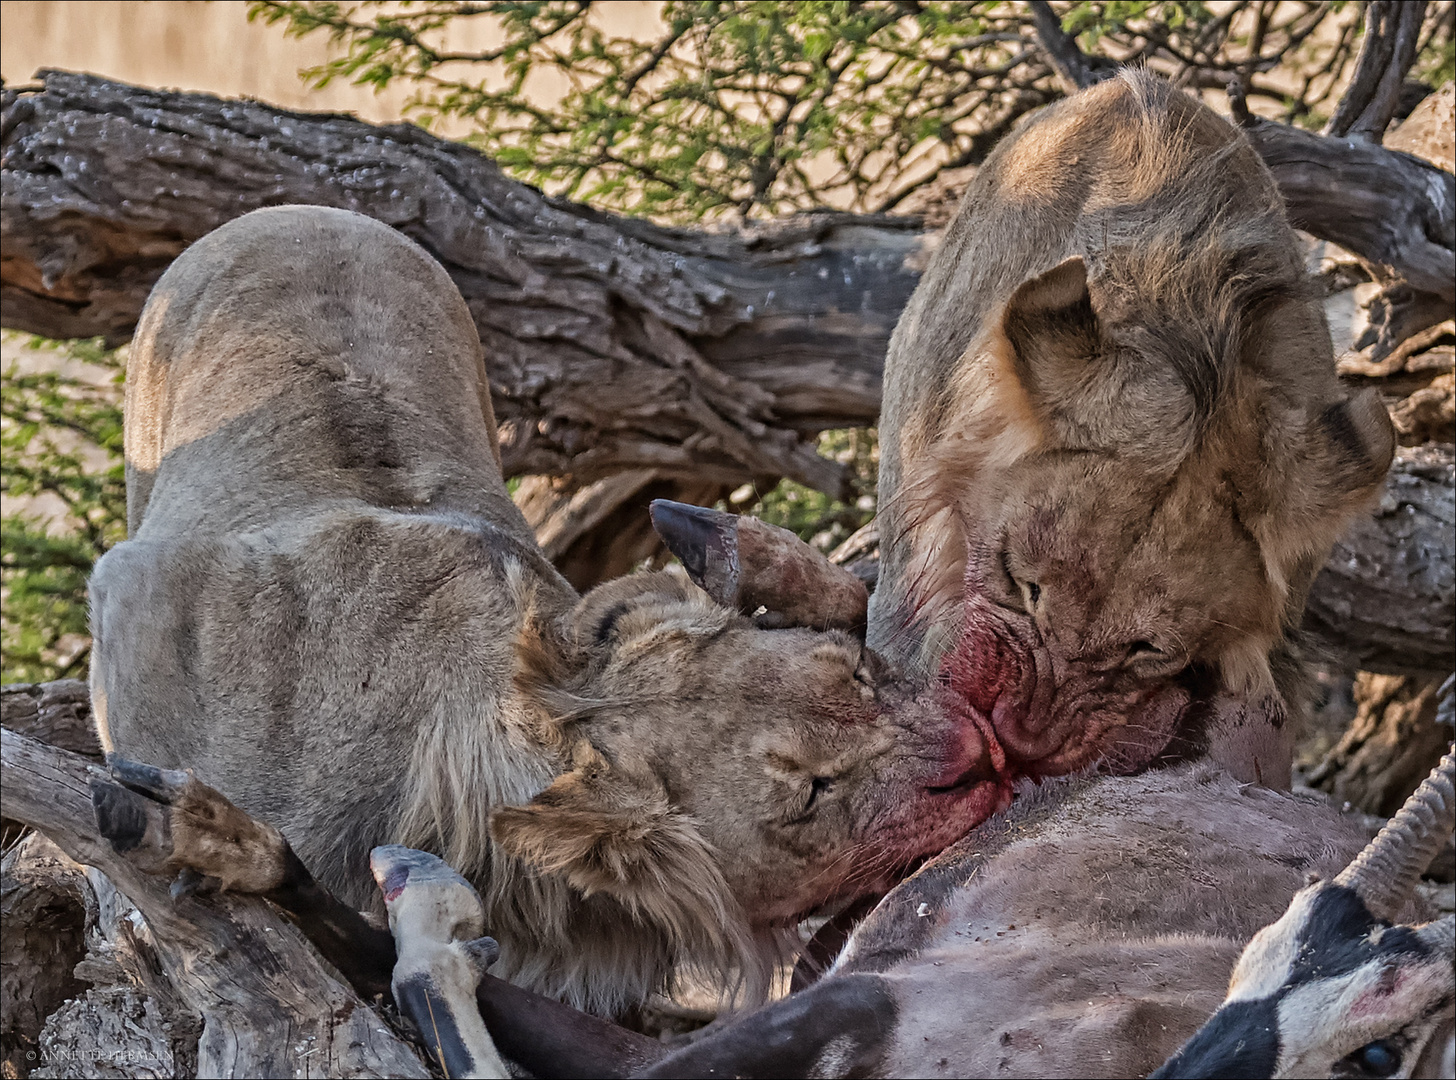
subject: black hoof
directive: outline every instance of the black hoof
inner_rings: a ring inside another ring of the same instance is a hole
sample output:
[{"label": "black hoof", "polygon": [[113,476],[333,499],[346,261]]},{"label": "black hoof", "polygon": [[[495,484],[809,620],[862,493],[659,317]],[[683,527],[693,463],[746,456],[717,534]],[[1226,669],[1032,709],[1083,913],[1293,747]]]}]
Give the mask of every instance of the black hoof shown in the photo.
[{"label": "black hoof", "polygon": [[148,824],[147,806],[142,797],[124,787],[99,778],[94,778],[88,783],[99,834],[108,841],[119,854],[138,848],[144,840]]},{"label": "black hoof", "polygon": [[128,760],[114,753],[107,756],[107,764],[114,778],[120,783],[140,794],[148,796],[163,802],[172,802],[179,796],[188,783],[189,777],[185,771],[163,769],[155,766]]},{"label": "black hoof", "polygon": [[498,958],[500,950],[498,943],[493,937],[483,936],[464,944],[462,948],[483,975]]},{"label": "black hoof", "polygon": [[170,886],[169,892],[173,901],[195,895],[206,895],[217,892],[220,886],[218,879],[203,874],[191,867],[184,867]]}]

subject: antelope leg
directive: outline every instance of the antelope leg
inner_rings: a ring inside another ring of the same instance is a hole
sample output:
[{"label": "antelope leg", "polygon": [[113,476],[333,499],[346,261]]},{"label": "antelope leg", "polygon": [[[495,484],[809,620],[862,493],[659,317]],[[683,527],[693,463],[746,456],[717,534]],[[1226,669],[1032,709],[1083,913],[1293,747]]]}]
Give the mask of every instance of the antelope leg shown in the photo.
[{"label": "antelope leg", "polygon": [[392,935],[369,924],[359,912],[340,901],[316,881],[276,828],[250,817],[219,792],[195,778],[190,771],[165,770],[112,755],[108,758],[109,776],[92,776],[90,791],[99,832],[117,852],[148,873],[174,874],[173,896],[224,890],[261,895],[281,909],[366,1001],[388,992],[396,956]]},{"label": "antelope leg", "polygon": [[391,985],[396,1004],[416,1025],[428,1050],[447,1077],[509,1077],[476,1003],[476,989],[486,969],[499,953],[495,940],[484,936],[484,906],[473,887],[438,857],[398,845],[377,846],[370,855],[371,869],[384,897],[397,954]]},{"label": "antelope leg", "polygon": [[628,1077],[667,1055],[669,1049],[657,1040],[487,975],[476,990],[477,1003],[501,1053],[536,1076],[573,1080],[597,1077],[609,1080]]},{"label": "antelope leg", "polygon": [[766,1006],[637,1072],[637,1077],[721,1077],[756,1078],[838,1077],[885,1075],[886,1056],[894,1031],[898,1011],[886,980],[876,974],[858,973],[829,977],[794,995]]}]

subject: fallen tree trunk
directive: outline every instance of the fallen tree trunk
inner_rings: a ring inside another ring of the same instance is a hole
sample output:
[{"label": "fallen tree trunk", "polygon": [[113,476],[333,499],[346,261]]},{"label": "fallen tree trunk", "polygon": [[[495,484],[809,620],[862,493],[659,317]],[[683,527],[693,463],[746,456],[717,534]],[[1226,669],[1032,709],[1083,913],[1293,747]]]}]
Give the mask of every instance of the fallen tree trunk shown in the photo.
[{"label": "fallen tree trunk", "polygon": [[[487,157],[410,125],[375,126],[345,116],[286,112],[253,102],[142,89],[83,75],[45,71],[39,90],[5,91],[3,205],[0,211],[0,279],[5,325],[57,338],[102,335],[115,342],[127,339],[151,285],[180,250],[219,224],[260,206],[305,202],[357,210],[399,227],[441,260],[465,296],[486,346],[507,474],[571,474],[582,484],[627,469],[649,469],[723,484],[784,475],[838,495],[848,493],[846,469],[816,456],[803,436],[827,428],[873,424],[878,414],[883,356],[890,332],[918,277],[925,244],[917,219],[818,214],[766,226],[713,231],[668,229],[553,199],[504,176]],[[1456,177],[1409,155],[1260,122],[1249,137],[1269,162],[1298,224],[1449,302],[1456,287]]]},{"label": "fallen tree trunk", "polygon": [[[114,884],[145,920],[148,951],[160,969],[150,974],[163,981],[148,996],[169,998],[166,1009],[186,1014],[172,1019],[173,1030],[190,1016],[200,1020],[195,1050],[197,1076],[429,1076],[417,1054],[321,960],[295,926],[260,898],[228,894],[171,897],[166,880],[139,869],[98,837],[90,789],[97,768],[88,758],[0,729],[1,805],[4,815],[45,833],[67,856],[106,875],[92,885]],[[150,1044],[95,1045],[96,1024],[86,1024],[84,1007],[71,1035],[86,1036],[85,1044],[58,1049],[59,1075],[95,1075],[94,1061],[108,1056],[131,1064],[125,1075],[163,1067],[166,1062],[130,1060]],[[136,1034],[125,1022],[116,1024],[117,1039]]]},{"label": "fallen tree trunk", "polygon": [[6,90],[3,119],[4,164],[0,238],[5,325],[60,338],[102,334],[115,343],[128,338],[152,284],[185,246],[230,219],[261,206],[306,202],[355,210],[385,221],[423,244],[452,274],[476,320],[486,350],[506,474],[571,474],[583,483],[627,469],[650,469],[733,485],[755,477],[788,476],[825,491],[848,496],[846,467],[819,457],[804,436],[825,428],[872,424],[878,412],[882,358],[891,328],[918,277],[912,265],[923,243],[917,220],[828,214],[740,232],[674,231],[555,200],[508,178],[480,153],[409,125],[375,126],[345,116],[289,113],[256,103],[141,89],[82,75],[46,73],[40,92]]},{"label": "fallen tree trunk", "polygon": [[94,907],[83,870],[40,833],[32,833],[7,851],[0,867],[0,1009],[0,1064],[6,1077],[26,1076],[41,1062],[40,1034],[47,1020],[65,1001],[85,993],[85,985],[73,972],[86,953],[85,930],[89,908]]},{"label": "fallen tree trunk", "polygon": [[1350,667],[1388,674],[1430,674],[1442,679],[1456,668],[1456,465],[1449,447],[1428,446],[1400,449],[1374,514],[1357,519],[1336,546],[1312,588],[1306,607],[1304,626],[1332,647]]},{"label": "fallen tree trunk", "polygon": [[1293,225],[1345,248],[1383,270],[1386,276],[1401,278],[1418,290],[1440,297],[1448,307],[1456,300],[1456,177],[1413,155],[1359,140],[1325,137],[1287,125],[1258,120],[1242,130],[1275,175]]},{"label": "fallen tree trunk", "polygon": [[[486,346],[507,474],[568,474],[582,487],[627,472],[708,487],[785,476],[842,496],[847,494],[848,469],[817,456],[804,436],[823,428],[872,424],[878,415],[883,355],[893,323],[915,284],[926,241],[914,219],[819,214],[779,225],[712,232],[667,229],[551,199],[502,175],[483,155],[408,125],[378,127],[348,117],[284,112],[253,102],[145,90],[82,75],[45,72],[40,90],[5,90],[3,196],[0,217],[0,292],[6,325],[56,337],[98,334],[125,339],[155,279],[184,247],[224,221],[260,206],[303,201],[358,210],[397,226],[441,259],[467,300]],[[1359,524],[1319,580],[1309,608],[1316,629],[1371,671],[1449,671],[1453,641],[1450,471],[1418,475],[1396,468],[1396,509]],[[1340,169],[1345,142],[1257,123],[1249,135],[1269,162],[1301,226],[1449,296],[1456,239],[1456,177],[1412,156],[1366,145]],[[562,558],[589,530],[568,499],[561,506],[543,500],[540,523],[558,529]],[[584,544],[585,562],[610,557],[626,565],[640,554],[634,533],[607,553]],[[645,490],[646,480],[617,502],[586,515],[596,521]]]}]

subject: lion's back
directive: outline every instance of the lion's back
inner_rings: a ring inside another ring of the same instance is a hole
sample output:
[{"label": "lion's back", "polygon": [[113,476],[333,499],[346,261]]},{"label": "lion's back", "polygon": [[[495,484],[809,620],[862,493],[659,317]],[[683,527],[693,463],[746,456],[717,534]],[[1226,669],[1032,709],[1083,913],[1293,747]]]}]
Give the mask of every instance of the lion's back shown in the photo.
[{"label": "lion's back", "polygon": [[418,518],[355,507],[332,509],[249,533],[126,541],[101,559],[92,578],[93,694],[103,744],[127,757],[172,768],[190,768],[249,812],[278,826],[318,876],[361,904],[371,899],[365,869],[369,847],[390,841],[412,782],[412,765],[423,733],[456,726],[503,740],[501,703],[507,701],[525,598],[511,584],[510,562],[527,563],[541,557],[481,523]]}]

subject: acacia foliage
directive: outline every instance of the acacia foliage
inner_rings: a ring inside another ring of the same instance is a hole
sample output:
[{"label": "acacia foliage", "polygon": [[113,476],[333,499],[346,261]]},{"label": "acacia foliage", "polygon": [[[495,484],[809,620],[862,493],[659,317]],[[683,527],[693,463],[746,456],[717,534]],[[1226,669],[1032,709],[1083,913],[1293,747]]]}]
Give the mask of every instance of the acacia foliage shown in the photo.
[{"label": "acacia foliage", "polygon": [[0,483],[9,504],[0,520],[0,588],[5,596],[0,615],[0,653],[5,681],[37,682],[64,677],[85,677],[89,650],[85,583],[97,558],[125,535],[125,485],[122,459],[121,360],[118,352],[105,350],[99,339],[57,344],[35,338],[31,346],[57,350],[60,358],[87,365],[104,377],[99,381],[56,370],[23,373],[12,363],[0,381]]},{"label": "acacia foliage", "polygon": [[[954,0],[665,0],[655,33],[615,23],[588,0],[384,3],[325,0],[262,0],[251,5],[250,17],[283,24],[291,35],[328,34],[340,55],[301,74],[316,86],[341,78],[378,88],[404,82],[415,91],[408,111],[423,124],[467,125],[472,140],[519,178],[591,205],[676,221],[732,214],[765,217],[826,206],[868,212],[890,211],[946,170],[977,164],[1019,117],[1065,92],[1037,38],[1032,4]],[[1340,2],[1083,1],[1052,8],[1095,68],[1145,62],[1186,87],[1220,89],[1236,77],[1256,104],[1263,100],[1283,119],[1319,126],[1333,110],[1335,93],[1358,48],[1362,27],[1359,6]],[[1439,80],[1451,67],[1452,4],[1431,4],[1422,33],[1420,74]],[[460,40],[490,41],[480,49],[454,46]]]}]

